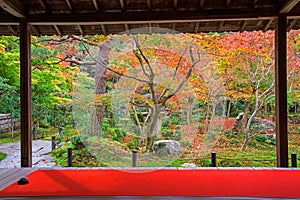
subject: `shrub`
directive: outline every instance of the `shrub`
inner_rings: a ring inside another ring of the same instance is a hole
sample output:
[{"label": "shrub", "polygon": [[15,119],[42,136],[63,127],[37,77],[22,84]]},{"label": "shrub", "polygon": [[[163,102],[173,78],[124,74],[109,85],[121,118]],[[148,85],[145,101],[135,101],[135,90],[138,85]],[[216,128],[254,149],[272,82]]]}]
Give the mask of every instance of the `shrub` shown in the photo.
[{"label": "shrub", "polygon": [[109,134],[112,139],[119,142],[123,142],[124,139],[126,135],[125,131],[122,130],[118,128],[112,128],[109,130]]},{"label": "shrub", "polygon": [[131,150],[139,150],[140,148],[141,142],[138,140],[132,140],[125,145]]},{"label": "shrub", "polygon": [[70,139],[70,143],[72,148],[75,149],[79,150],[85,147],[85,146],[82,141],[79,135],[78,135],[76,136],[75,136]]},{"label": "shrub", "polygon": [[204,134],[205,126],[204,124],[199,124],[197,127],[199,131],[200,134]]}]

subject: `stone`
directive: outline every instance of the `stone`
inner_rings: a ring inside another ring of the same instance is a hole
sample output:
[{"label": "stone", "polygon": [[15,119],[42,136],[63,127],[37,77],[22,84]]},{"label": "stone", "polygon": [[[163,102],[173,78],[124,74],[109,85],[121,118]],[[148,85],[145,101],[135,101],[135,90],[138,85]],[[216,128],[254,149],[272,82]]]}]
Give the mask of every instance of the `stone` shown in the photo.
[{"label": "stone", "polygon": [[178,141],[172,140],[158,140],[160,141],[155,142],[153,146],[153,149],[156,155],[171,155],[178,154],[180,151],[180,143]]},{"label": "stone", "polygon": [[21,177],[17,182],[18,185],[25,185],[29,183],[29,179],[26,177]]},{"label": "stone", "polygon": [[269,120],[261,119],[257,119],[256,117],[257,122],[255,122],[259,125],[259,129],[263,131],[274,130],[275,130],[275,123]]},{"label": "stone", "polygon": [[235,120],[234,126],[232,130],[235,134],[236,133],[239,132],[242,128],[243,125],[242,120],[244,117],[244,113],[242,112],[243,113],[239,113]]},{"label": "stone", "polygon": [[276,139],[276,134],[266,134],[266,139],[270,140],[271,139]]},{"label": "stone", "polygon": [[197,166],[195,164],[191,163],[185,163],[181,165],[181,167],[186,168],[196,168]]},{"label": "stone", "polygon": [[57,148],[61,147],[67,143],[64,142],[60,142],[57,146]]}]

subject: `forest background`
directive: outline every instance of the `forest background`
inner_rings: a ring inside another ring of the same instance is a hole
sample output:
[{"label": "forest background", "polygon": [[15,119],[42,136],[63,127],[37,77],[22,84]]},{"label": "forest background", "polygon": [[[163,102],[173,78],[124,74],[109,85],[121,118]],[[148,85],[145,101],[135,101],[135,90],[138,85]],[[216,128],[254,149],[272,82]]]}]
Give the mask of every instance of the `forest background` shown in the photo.
[{"label": "forest background", "polygon": [[[115,36],[52,36],[32,37],[32,90],[33,126],[42,133],[39,137],[47,139],[47,131],[62,127],[65,133],[61,136],[56,133],[58,142],[63,142],[60,148],[52,152],[57,163],[63,166],[67,164],[67,148],[71,146],[75,152],[74,161],[76,166],[129,166],[131,161],[130,156],[132,150],[137,150],[142,155],[139,159],[140,166],[179,166],[184,163],[193,163],[199,166],[210,166],[209,155],[211,151],[217,152],[220,158],[219,166],[276,166],[275,138],[274,116],[275,109],[274,92],[274,31],[255,32],[184,34],[121,35]],[[10,114],[11,118],[18,118],[20,114],[20,95],[19,38],[11,36],[0,36],[0,113]],[[299,123],[300,39],[300,32],[292,30],[288,34],[288,87],[289,141],[290,151],[299,153],[300,133]],[[180,142],[180,153],[175,155],[159,155],[153,151],[153,144],[160,140],[172,140]],[[8,135],[18,140],[20,135],[11,129]],[[243,116],[237,124],[236,116]],[[266,123],[272,125],[264,129]]]}]

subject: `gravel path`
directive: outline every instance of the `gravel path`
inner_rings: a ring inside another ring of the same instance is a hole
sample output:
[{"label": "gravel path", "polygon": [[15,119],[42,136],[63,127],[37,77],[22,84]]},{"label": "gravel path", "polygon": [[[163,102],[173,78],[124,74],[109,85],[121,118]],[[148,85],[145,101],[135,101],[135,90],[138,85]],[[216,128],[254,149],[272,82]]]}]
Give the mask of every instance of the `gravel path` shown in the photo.
[{"label": "gravel path", "polygon": [[[52,146],[51,145],[51,141],[39,140],[33,140],[32,143],[32,167],[57,167],[57,166],[50,155],[51,150]],[[0,152],[7,154],[6,158],[0,162],[0,168],[12,168],[21,167],[21,161],[20,163],[21,157],[20,142],[11,142],[13,143],[9,143],[1,145],[0,146]]]}]

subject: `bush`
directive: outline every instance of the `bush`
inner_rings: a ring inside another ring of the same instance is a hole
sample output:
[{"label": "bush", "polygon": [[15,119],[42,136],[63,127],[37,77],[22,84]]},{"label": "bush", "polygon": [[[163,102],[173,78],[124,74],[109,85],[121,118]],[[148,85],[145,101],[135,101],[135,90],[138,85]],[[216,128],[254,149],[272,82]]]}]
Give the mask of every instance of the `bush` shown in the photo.
[{"label": "bush", "polygon": [[200,134],[204,134],[205,126],[204,124],[199,124],[197,127],[199,131]]},{"label": "bush", "polygon": [[139,150],[140,148],[141,142],[138,140],[132,140],[125,145],[131,150]]},{"label": "bush", "polygon": [[79,135],[78,135],[76,136],[75,136],[70,139],[70,142],[72,149],[76,149],[79,150],[85,147],[85,146],[82,141]]},{"label": "bush", "polygon": [[231,130],[229,130],[225,132],[224,135],[229,138],[235,137],[236,135],[236,133]]},{"label": "bush", "polygon": [[39,127],[44,128],[49,128],[50,127],[50,123],[47,122],[41,119],[39,122]]},{"label": "bush", "polygon": [[123,142],[124,139],[126,135],[125,131],[122,130],[118,128],[111,128],[109,131],[109,136],[114,140],[119,142]]}]

